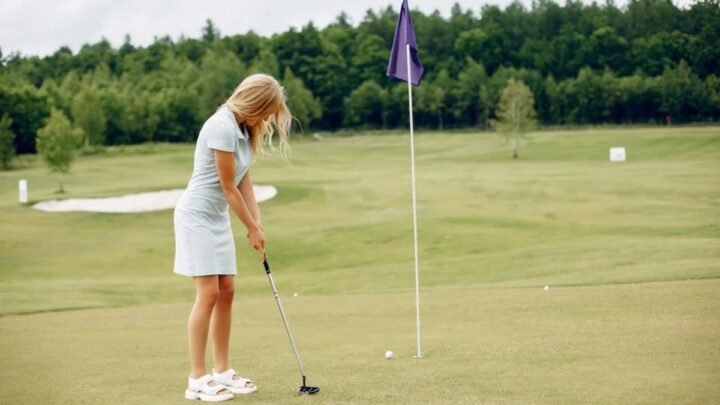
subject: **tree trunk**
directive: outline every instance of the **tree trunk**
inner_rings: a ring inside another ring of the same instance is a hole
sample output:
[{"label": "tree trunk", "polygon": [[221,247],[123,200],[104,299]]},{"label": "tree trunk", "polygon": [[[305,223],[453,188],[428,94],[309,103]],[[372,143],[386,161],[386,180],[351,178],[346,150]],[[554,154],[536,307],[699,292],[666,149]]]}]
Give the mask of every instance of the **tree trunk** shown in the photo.
[{"label": "tree trunk", "polygon": [[514,144],[513,153],[513,159],[517,159],[518,157],[519,141],[518,136],[519,138],[519,114],[517,110],[517,101],[518,103],[517,97],[514,97],[512,105],[513,127],[513,132],[512,132]]},{"label": "tree trunk", "polygon": [[58,176],[59,186],[59,191],[58,189],[57,193],[65,193],[63,186],[63,179],[62,174],[59,174]]}]

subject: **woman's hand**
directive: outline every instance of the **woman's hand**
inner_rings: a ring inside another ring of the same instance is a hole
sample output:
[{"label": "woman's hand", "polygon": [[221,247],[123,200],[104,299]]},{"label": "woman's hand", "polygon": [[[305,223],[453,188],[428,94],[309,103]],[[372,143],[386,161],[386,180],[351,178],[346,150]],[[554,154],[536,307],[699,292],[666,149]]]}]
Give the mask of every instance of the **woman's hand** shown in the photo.
[{"label": "woman's hand", "polygon": [[248,229],[248,233],[247,235],[249,243],[253,248],[260,252],[261,258],[264,256],[264,248],[265,240],[264,233],[261,227],[259,226]]}]

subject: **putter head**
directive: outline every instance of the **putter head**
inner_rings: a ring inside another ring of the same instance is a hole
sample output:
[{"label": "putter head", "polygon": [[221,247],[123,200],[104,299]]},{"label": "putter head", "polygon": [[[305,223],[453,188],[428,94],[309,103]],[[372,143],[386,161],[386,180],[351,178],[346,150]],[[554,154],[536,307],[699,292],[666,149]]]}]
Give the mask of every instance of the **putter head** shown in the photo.
[{"label": "putter head", "polygon": [[315,394],[319,392],[319,387],[310,386],[302,385],[297,391],[301,394],[306,394],[311,395]]}]

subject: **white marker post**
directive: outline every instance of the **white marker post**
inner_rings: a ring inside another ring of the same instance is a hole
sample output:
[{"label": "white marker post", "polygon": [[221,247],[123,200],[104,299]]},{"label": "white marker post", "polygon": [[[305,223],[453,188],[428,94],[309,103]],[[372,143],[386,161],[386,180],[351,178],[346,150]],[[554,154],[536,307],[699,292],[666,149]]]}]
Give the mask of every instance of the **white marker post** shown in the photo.
[{"label": "white marker post", "polygon": [[28,191],[27,180],[23,179],[19,181],[18,187],[19,195],[19,201],[22,205],[28,202]]},{"label": "white marker post", "polygon": [[626,152],[624,147],[611,147],[610,150],[610,161],[613,162],[624,162],[626,159]]},{"label": "white marker post", "polygon": [[419,286],[419,269],[418,246],[417,221],[416,204],[415,160],[414,157],[414,131],[413,118],[412,95],[411,85],[412,81],[411,66],[410,62],[411,58],[410,49],[410,44],[406,43],[406,48],[407,65],[409,104],[410,142],[411,142],[411,162],[412,184],[413,221],[414,237],[415,271],[416,303],[416,318],[417,340],[417,353],[416,357],[422,357],[421,351],[420,326],[420,309]]}]

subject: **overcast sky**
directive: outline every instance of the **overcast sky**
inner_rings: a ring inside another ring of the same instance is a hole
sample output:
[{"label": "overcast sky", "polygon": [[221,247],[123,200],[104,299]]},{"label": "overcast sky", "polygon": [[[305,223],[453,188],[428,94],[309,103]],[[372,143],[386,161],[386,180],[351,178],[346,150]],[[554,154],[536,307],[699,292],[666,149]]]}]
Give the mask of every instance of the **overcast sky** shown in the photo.
[{"label": "overcast sky", "polygon": [[[251,30],[263,36],[285,31],[290,27],[301,27],[311,20],[319,27],[323,27],[334,20],[343,11],[349,15],[353,24],[360,22],[368,8],[378,10],[389,5],[399,10],[402,0],[260,0],[256,1],[238,0],[0,0],[0,46],[4,55],[17,51],[24,55],[49,55],[65,44],[76,53],[84,43],[95,43],[104,37],[116,48],[121,44],[126,34],[130,35],[133,44],[147,46],[156,37],[169,36],[176,40],[182,33],[187,37],[198,37],[206,19],[211,19],[223,35],[243,34]],[[512,0],[410,0],[410,7],[428,13],[436,9],[447,17],[452,6],[456,1],[465,9],[471,9],[477,14],[483,4],[506,6]],[[691,0],[676,0],[674,4],[685,5],[691,4]],[[616,0],[616,4],[623,5],[628,1]],[[530,0],[525,0],[524,4],[530,4]]]}]

